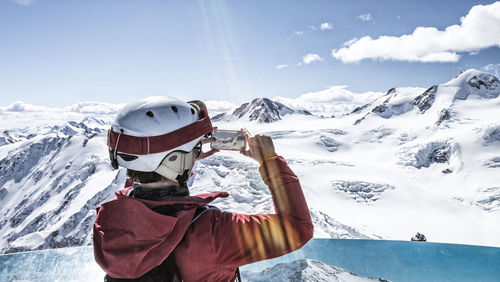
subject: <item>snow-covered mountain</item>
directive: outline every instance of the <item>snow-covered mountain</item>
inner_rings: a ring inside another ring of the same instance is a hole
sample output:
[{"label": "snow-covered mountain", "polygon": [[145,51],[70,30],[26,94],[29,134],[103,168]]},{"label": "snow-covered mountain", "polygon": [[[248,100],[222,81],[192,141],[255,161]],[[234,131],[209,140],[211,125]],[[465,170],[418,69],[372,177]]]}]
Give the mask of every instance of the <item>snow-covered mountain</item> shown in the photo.
[{"label": "snow-covered mountain", "polygon": [[123,185],[124,176],[123,171],[113,171],[110,167],[106,154],[101,153],[106,151],[104,121],[88,117],[81,122],[69,122],[63,125],[41,128],[28,135],[14,131],[8,135],[13,137],[9,143],[1,147],[2,158],[0,162],[0,198],[2,218],[0,220],[0,231],[1,251],[6,252],[89,244],[91,243],[91,229],[95,215],[95,209],[105,200],[113,196],[115,190]]},{"label": "snow-covered mountain", "polygon": [[[409,240],[417,231],[425,234],[429,241],[500,246],[500,152],[500,103],[498,77],[470,69],[448,82],[429,88],[395,88],[382,97],[350,114],[334,118],[321,118],[292,110],[266,99],[257,99],[220,119],[214,118],[214,125],[221,129],[238,129],[246,126],[253,134],[267,134],[273,138],[278,153],[284,156],[301,181],[315,226],[315,237]],[[113,197],[113,192],[124,185],[125,173],[123,169],[114,171],[109,164],[105,133],[113,116],[101,107],[91,115],[84,108],[92,104],[81,103],[81,107],[53,110],[22,106],[0,108],[0,205],[0,253],[90,244],[92,223],[99,204]],[[266,213],[274,211],[270,195],[257,170],[258,164],[238,153],[225,151],[201,161],[197,165],[192,194],[223,190],[230,193],[230,198],[215,201],[216,205],[223,210],[246,213]]]},{"label": "snow-covered mountain", "polygon": [[231,121],[239,119],[249,121],[255,121],[267,123],[275,122],[282,119],[283,116],[292,114],[296,114],[311,115],[308,111],[302,110],[293,110],[279,102],[273,101],[267,98],[257,98],[249,102],[245,103],[236,109],[231,113],[224,113],[217,115],[213,117],[213,121]]},{"label": "snow-covered mountain", "polygon": [[465,100],[469,98],[476,99],[478,98],[491,99],[497,98],[500,94],[500,82],[498,78],[491,74],[471,69],[461,73],[448,82],[440,85],[433,85],[422,93],[420,88],[393,88],[388,91],[386,95],[369,104],[355,109],[352,114],[362,114],[361,118],[356,120],[355,124],[358,124],[368,117],[374,115],[386,119],[412,111],[435,116],[435,124],[439,125],[444,121],[450,119],[454,114],[454,104],[459,100]]},{"label": "snow-covered mountain", "polygon": [[381,278],[373,278],[361,277],[346,270],[338,267],[325,264],[319,261],[308,259],[303,259],[288,263],[281,263],[257,273],[253,272],[242,272],[242,277],[245,281],[256,282],[260,282],[277,281],[275,282],[296,281],[321,282],[323,281],[336,282],[372,282],[376,281],[383,282],[388,282],[388,280]]}]

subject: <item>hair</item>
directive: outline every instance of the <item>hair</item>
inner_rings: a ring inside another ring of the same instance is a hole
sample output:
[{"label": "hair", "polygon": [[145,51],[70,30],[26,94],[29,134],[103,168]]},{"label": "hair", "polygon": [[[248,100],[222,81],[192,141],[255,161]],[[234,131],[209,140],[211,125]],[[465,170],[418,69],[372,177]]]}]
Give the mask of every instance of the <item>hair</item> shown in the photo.
[{"label": "hair", "polygon": [[165,177],[155,172],[146,172],[127,169],[127,176],[133,180],[134,181],[136,181],[140,183],[150,183],[159,182],[167,180]]}]

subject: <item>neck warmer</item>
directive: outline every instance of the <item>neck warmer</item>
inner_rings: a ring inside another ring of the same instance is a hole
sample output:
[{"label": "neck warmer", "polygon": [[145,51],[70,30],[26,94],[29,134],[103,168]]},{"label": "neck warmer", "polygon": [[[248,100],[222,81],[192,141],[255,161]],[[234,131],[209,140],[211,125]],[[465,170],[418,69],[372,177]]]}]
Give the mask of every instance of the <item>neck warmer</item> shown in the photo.
[{"label": "neck warmer", "polygon": [[173,185],[166,185],[165,183],[158,182],[154,183],[141,184],[137,183],[133,185],[133,189],[130,191],[129,196],[138,198],[146,200],[151,200],[155,201],[163,197],[168,196],[189,196],[189,189],[186,187],[177,186]]}]

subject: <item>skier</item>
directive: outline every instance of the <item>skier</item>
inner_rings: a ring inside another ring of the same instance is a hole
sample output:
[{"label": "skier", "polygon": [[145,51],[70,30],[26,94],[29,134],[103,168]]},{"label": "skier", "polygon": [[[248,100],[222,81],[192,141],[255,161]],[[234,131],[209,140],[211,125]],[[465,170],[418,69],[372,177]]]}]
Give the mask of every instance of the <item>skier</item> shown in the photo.
[{"label": "skier", "polygon": [[205,105],[200,101],[183,102],[172,98],[160,97],[150,97],[129,104],[120,111],[108,134],[108,146],[112,165],[116,170],[119,166],[127,168],[128,177],[124,189],[116,192],[116,198],[100,206],[94,225],[94,253],[96,261],[106,273],[105,281],[124,281],[129,278],[138,281],[229,281],[240,280],[238,267],[250,263],[280,256],[298,249],[312,238],[313,228],[308,208],[297,176],[291,171],[283,157],[276,155],[271,137],[261,135],[251,136],[244,132],[249,148],[240,152],[260,163],[259,170],[263,180],[269,186],[276,214],[240,214],[222,211],[209,205],[215,199],[228,197],[228,193],[220,192],[190,196],[187,184],[195,161],[216,153],[216,149],[202,153],[202,144],[213,141],[210,137],[213,130]]}]

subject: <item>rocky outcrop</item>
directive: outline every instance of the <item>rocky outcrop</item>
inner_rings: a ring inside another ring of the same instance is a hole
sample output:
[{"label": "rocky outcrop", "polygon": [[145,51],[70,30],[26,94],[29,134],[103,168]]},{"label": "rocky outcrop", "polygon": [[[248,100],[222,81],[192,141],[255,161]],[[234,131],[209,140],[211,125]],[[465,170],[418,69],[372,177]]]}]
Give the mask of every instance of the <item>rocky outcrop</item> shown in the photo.
[{"label": "rocky outcrop", "polygon": [[211,118],[214,121],[228,121],[240,119],[246,119],[249,121],[255,121],[259,122],[268,123],[275,122],[281,120],[283,116],[291,114],[296,114],[311,115],[311,113],[307,111],[303,110],[294,110],[288,107],[281,103],[273,101],[267,98],[256,98],[250,102],[244,103],[230,114],[225,113],[217,115]]},{"label": "rocky outcrop", "polygon": [[277,281],[305,281],[314,282],[329,281],[333,282],[344,281],[352,281],[365,282],[374,281],[385,282],[389,281],[382,278],[371,278],[359,276],[339,267],[329,265],[319,261],[310,259],[302,259],[287,263],[280,263],[266,269],[260,273],[252,272],[242,272],[243,280],[252,282]]},{"label": "rocky outcrop", "polygon": [[435,99],[435,95],[438,89],[438,85],[434,85],[426,90],[425,92],[418,96],[414,99],[414,105],[418,107],[421,112],[424,113],[431,107]]}]

